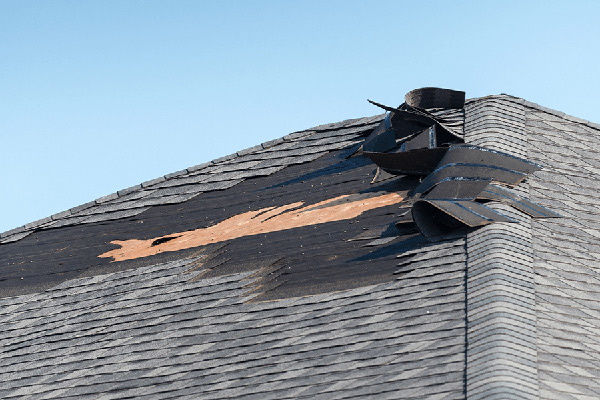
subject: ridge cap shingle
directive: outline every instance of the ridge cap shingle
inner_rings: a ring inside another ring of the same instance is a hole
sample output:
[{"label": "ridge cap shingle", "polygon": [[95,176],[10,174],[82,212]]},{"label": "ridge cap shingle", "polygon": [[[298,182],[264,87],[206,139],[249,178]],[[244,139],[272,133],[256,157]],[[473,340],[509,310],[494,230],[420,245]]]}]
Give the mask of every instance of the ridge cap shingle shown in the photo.
[{"label": "ridge cap shingle", "polygon": [[546,107],[517,96],[502,93],[498,95],[491,95],[475,98],[467,99],[466,104],[491,100],[498,99],[508,100],[529,108],[539,110],[572,122],[586,125],[595,129],[600,130],[600,123],[597,123],[568,114],[561,111]]}]

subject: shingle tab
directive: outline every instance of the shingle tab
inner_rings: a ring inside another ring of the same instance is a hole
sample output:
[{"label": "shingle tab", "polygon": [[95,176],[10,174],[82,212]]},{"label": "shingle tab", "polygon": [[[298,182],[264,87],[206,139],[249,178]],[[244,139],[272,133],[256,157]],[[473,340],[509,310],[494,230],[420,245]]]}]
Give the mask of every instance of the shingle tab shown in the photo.
[{"label": "shingle tab", "polygon": [[141,184],[143,188],[147,188],[165,181],[166,180],[164,176],[162,177],[157,178],[147,181],[146,181]]},{"label": "shingle tab", "polygon": [[171,173],[170,173],[164,176],[165,178],[165,179],[169,180],[169,179],[187,174],[189,171],[186,169],[178,171]]},{"label": "shingle tab", "polygon": [[104,196],[95,200],[96,204],[100,204],[105,203],[112,200],[116,199],[120,196],[116,193],[112,193],[112,194]]},{"label": "shingle tab", "polygon": [[123,197],[123,196],[133,192],[135,192],[143,188],[141,184],[137,184],[139,185],[132,186],[128,188],[121,190],[120,189],[117,193],[119,197]]}]

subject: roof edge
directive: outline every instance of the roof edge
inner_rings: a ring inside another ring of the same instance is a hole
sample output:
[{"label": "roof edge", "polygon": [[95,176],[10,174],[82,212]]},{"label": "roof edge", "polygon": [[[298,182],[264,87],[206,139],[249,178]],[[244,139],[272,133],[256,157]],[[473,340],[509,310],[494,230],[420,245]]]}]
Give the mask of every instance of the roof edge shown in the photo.
[{"label": "roof edge", "polygon": [[250,147],[225,156],[178,171],[161,176],[98,198],[94,200],[68,209],[49,216],[0,233],[0,244],[18,241],[38,229],[49,228],[58,221],[75,215],[94,206],[104,204],[135,192],[147,189],[153,186],[189,173],[195,173],[209,167],[225,164],[238,158],[256,153],[273,147],[285,142],[292,142],[305,139],[315,134],[324,132],[369,125],[384,118],[384,113],[373,116],[343,120],[339,122],[323,124],[303,130],[290,133],[282,137],[267,141],[255,146]]}]

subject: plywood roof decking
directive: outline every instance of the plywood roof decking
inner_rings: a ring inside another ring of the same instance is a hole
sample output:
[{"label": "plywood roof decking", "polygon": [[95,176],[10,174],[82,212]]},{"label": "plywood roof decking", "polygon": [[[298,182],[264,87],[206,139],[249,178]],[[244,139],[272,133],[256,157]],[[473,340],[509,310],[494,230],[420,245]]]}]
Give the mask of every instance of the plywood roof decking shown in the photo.
[{"label": "plywood roof decking", "polygon": [[111,241],[111,243],[121,247],[99,255],[98,257],[110,257],[114,261],[122,261],[151,256],[163,252],[172,252],[236,239],[248,236],[261,235],[280,231],[284,236],[287,230],[311,226],[315,227],[320,224],[355,219],[365,212],[373,209],[401,203],[405,198],[395,193],[379,193],[370,197],[362,197],[354,200],[350,194],[327,199],[312,205],[307,205],[302,201],[244,212],[221,221],[212,226],[179,232],[174,232],[164,236],[142,240],[138,239],[120,240]]}]

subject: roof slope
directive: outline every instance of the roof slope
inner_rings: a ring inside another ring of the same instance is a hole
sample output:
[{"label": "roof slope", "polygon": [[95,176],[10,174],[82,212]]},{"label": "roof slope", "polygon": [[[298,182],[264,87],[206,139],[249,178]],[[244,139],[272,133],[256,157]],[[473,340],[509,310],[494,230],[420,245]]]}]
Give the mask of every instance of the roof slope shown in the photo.
[{"label": "roof slope", "polygon": [[600,162],[598,155],[600,144],[600,129],[560,114],[531,109],[527,116],[527,130],[532,133],[528,140],[530,158],[543,162],[549,168],[536,174],[536,179],[530,182],[531,198],[558,211],[566,217],[551,221],[536,221],[532,224],[533,264],[535,273],[538,370],[540,393],[545,398],[561,397],[566,398],[598,398],[600,394],[600,365],[597,361],[600,357],[599,315],[600,282],[598,273],[600,269]]},{"label": "roof slope", "polygon": [[376,175],[376,167],[356,150],[384,116],[351,120],[298,132],[215,161],[151,181],[1,235],[0,264],[0,398],[406,398],[597,398],[600,387],[598,383],[596,302],[600,288],[595,283],[600,223],[593,206],[598,190],[595,155],[597,126],[504,94],[467,101],[463,116],[465,142],[539,162],[546,167],[511,191],[560,213],[564,218],[536,220],[502,203],[489,206],[518,222],[501,222],[435,243],[428,243],[418,232],[397,228],[406,211],[401,201],[420,183],[418,178]]},{"label": "roof slope", "polygon": [[44,293],[1,300],[2,346],[0,377],[4,383],[0,393],[2,398],[115,398],[268,398],[340,398],[370,396],[381,398],[422,398],[424,394],[442,393],[444,398],[460,398],[463,392],[464,346],[464,244],[460,240],[444,250],[455,261],[444,266],[443,272],[430,268],[417,269],[418,263],[402,270],[402,280],[340,292],[270,302],[252,303],[253,271],[190,281],[188,272],[197,258],[68,281]]},{"label": "roof slope", "polygon": [[476,101],[467,108],[465,126],[468,142],[512,153],[543,165],[543,170],[535,172],[519,190],[522,195],[561,214],[564,218],[550,219],[532,219],[506,207],[501,207],[503,213],[518,220],[519,224],[495,224],[467,235],[467,394],[468,398],[516,398],[567,399],[596,398],[600,395],[598,353],[599,327],[597,316],[600,288],[597,284],[600,245],[598,204],[598,141],[600,126],[511,96],[491,96]]},{"label": "roof slope", "polygon": [[[159,247],[169,245],[167,238],[198,226],[219,227],[219,222],[274,203],[278,208],[302,199],[309,215],[310,206],[318,210],[323,200],[338,203],[343,214],[353,202],[363,203],[415,185],[415,179],[371,184],[375,167],[364,157],[352,157],[363,138],[382,117],[370,118],[327,126],[286,137],[273,146],[264,145],[194,170],[142,185],[141,188],[106,201],[98,201],[87,209],[92,219],[73,214],[56,219],[56,225],[39,226],[34,234],[4,245],[0,249],[7,264],[3,265],[3,295],[20,294],[2,299],[1,380],[7,383],[0,394],[4,398],[345,398],[377,395],[396,399],[400,392],[407,399],[437,392],[443,399],[463,397],[465,305],[464,305],[465,259],[464,238],[432,246],[415,233],[387,235],[398,207],[394,204],[326,223],[316,221],[294,228],[115,262],[98,256],[118,247],[108,241],[115,238],[161,241]],[[170,204],[171,197],[206,190],[206,180],[226,183],[182,203]],[[144,204],[127,218],[111,221],[118,208]],[[164,203],[147,209],[148,204],[131,199],[161,194]]]}]

